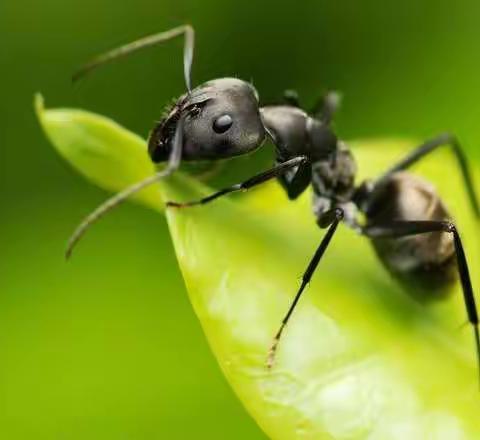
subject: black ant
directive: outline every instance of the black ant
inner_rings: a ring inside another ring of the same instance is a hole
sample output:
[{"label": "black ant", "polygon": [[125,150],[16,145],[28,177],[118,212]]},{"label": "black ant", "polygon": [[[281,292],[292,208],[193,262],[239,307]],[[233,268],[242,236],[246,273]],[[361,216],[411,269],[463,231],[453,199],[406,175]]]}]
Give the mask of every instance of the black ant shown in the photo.
[{"label": "black ant", "polygon": [[[356,163],[347,146],[338,139],[331,126],[331,121],[340,101],[335,93],[329,93],[310,115],[301,109],[294,93],[286,95],[286,104],[260,107],[258,93],[250,83],[234,78],[215,79],[192,89],[190,80],[194,43],[194,29],[187,25],[144,38],[98,57],[75,74],[74,81],[101,65],[140,49],[158,44],[179,36],[185,36],[184,57],[184,73],[187,92],[178,99],[165,118],[155,126],[149,137],[148,150],[153,162],[167,162],[167,166],[156,174],[127,188],[105,202],[82,222],[70,240],[66,254],[68,258],[79,239],[95,221],[134,193],[168,176],[178,168],[181,161],[216,160],[250,153],[262,146],[267,138],[274,143],[276,155],[274,167],[245,181],[220,190],[200,200],[184,202],[167,202],[168,207],[181,208],[206,204],[229,193],[246,190],[274,178],[278,179],[290,199],[295,199],[311,185],[313,190],[313,210],[319,227],[328,229],[303,275],[301,285],[275,336],[268,358],[268,367],[272,366],[276,349],[282,334],[304,290],[321,260],[341,222],[371,239],[378,256],[389,271],[402,282],[411,282],[433,289],[450,284],[460,275],[468,319],[474,331],[477,356],[480,365],[480,347],[479,320],[466,257],[460,236],[443,202],[430,184],[405,172],[409,167],[441,146],[450,146],[455,154],[474,213],[480,218],[480,210],[466,159],[456,138],[450,134],[442,134],[422,144],[378,178],[355,185]],[[365,220],[359,221],[361,214]]]}]

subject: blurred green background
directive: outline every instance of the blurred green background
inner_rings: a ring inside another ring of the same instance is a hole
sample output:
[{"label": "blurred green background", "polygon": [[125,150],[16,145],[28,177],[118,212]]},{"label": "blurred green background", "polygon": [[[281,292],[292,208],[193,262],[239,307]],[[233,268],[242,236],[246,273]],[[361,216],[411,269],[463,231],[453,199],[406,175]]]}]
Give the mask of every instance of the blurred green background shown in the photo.
[{"label": "blurred green background", "polygon": [[196,84],[215,77],[234,75],[254,82],[265,102],[278,101],[284,88],[296,88],[307,107],[326,89],[339,89],[345,97],[336,125],[341,136],[346,139],[397,135],[422,139],[448,129],[457,133],[474,159],[480,158],[479,104],[480,100],[480,4],[479,0],[449,1],[429,0],[340,2],[336,1],[258,2],[164,0],[0,1],[1,102],[0,107],[0,439],[260,439],[265,438],[234,397],[212,357],[188,301],[163,218],[136,206],[121,207],[96,227],[68,265],[61,257],[67,237],[80,218],[107,196],[83,180],[58,157],[41,133],[32,111],[33,92],[44,92],[48,106],[84,107],[110,116],[145,137],[167,102],[184,91],[180,41],[146,52],[105,68],[75,88],[69,82],[72,71],[92,55],[144,35],[190,21],[198,31],[194,78]]}]

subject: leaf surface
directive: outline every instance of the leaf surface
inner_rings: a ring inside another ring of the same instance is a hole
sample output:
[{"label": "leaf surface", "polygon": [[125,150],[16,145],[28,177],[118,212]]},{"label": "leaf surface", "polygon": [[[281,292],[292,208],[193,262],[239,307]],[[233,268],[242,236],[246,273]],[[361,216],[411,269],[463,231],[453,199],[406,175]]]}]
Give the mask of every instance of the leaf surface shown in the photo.
[{"label": "leaf surface", "polygon": [[[315,225],[308,193],[293,203],[288,201],[277,184],[273,182],[248,193],[221,199],[207,206],[181,210],[167,210],[168,223],[190,299],[214,354],[230,384],[249,412],[272,439],[373,439],[480,439],[480,405],[473,338],[469,327],[459,328],[466,318],[460,287],[456,285],[445,299],[421,303],[416,288],[406,289],[391,279],[379,262],[367,240],[341,227],[284,333],[273,370],[266,369],[266,358],[272,339],[297,289],[301,275],[324,233]],[[103,189],[117,190],[154,172],[147,156],[144,141],[103,117],[77,110],[44,110],[37,100],[37,110],[41,123],[57,150],[83,174]],[[476,231],[478,227],[472,216],[455,163],[447,150],[434,155],[414,170],[436,183],[463,235],[475,285],[478,286],[479,258]],[[362,177],[376,175],[401,157],[412,142],[389,140],[374,140],[351,143]],[[159,211],[165,200],[188,200],[210,192],[208,188],[191,177],[179,173],[141,194],[140,201]]]}]

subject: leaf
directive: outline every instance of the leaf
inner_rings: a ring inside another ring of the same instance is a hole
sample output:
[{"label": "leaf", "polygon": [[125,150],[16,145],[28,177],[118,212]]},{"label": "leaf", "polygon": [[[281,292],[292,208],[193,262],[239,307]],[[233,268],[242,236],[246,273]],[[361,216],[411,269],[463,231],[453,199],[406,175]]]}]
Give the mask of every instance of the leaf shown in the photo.
[{"label": "leaf", "polygon": [[[39,93],[35,97],[35,108],[37,116],[47,136],[60,155],[70,163],[78,172],[103,189],[116,192],[130,185],[155,172],[155,168],[147,154],[145,141],[140,137],[122,127],[110,119],[81,110],[75,109],[59,109],[45,110],[43,97]],[[153,208],[162,211],[164,206],[160,199],[159,187],[155,185],[144,190],[131,197],[136,201]]]},{"label": "leaf", "polygon": [[[269,346],[298,286],[299,278],[324,233],[315,226],[308,193],[295,203],[287,200],[275,182],[261,189],[219,200],[207,206],[181,210],[167,210],[167,217],[178,259],[192,304],[222,370],[241,401],[265,432],[273,439],[436,439],[480,439],[478,413],[480,404],[473,339],[469,328],[458,329],[466,318],[459,285],[446,299],[420,304],[414,287],[407,291],[390,278],[377,260],[367,240],[344,228],[340,229],[285,331],[274,368],[270,371],[264,368]],[[415,170],[436,182],[451,211],[455,213],[465,242],[474,280],[478,280],[479,257],[475,235],[477,226],[470,213],[459,175],[449,154],[446,150]],[[63,117],[63,110],[50,111],[56,118],[42,117],[47,131],[58,144],[74,135],[77,142],[56,146],[89,176],[89,161],[76,161],[82,132],[88,133],[86,142],[103,150],[105,172],[111,169],[108,151],[116,147],[107,141],[124,134],[123,129],[100,118],[103,128],[98,139],[88,125],[98,123],[94,114],[84,119]],[[378,140],[354,143],[353,148],[363,176],[376,174],[400,157],[411,142]],[[179,173],[161,184],[163,199],[186,200],[208,193],[208,189],[192,178]],[[120,158],[131,165],[114,163],[119,175],[129,166],[134,167],[143,160],[134,154]],[[97,161],[95,171],[97,180],[102,182],[102,169]]]}]

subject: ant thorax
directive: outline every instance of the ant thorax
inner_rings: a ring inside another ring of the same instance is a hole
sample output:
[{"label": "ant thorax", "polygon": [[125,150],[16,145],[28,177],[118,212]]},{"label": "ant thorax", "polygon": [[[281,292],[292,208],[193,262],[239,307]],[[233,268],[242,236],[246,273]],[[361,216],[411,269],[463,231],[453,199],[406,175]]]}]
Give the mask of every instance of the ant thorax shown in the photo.
[{"label": "ant thorax", "polygon": [[313,212],[317,218],[321,217],[327,211],[335,207],[342,207],[345,211],[345,220],[349,223],[350,216],[353,223],[357,213],[357,209],[352,201],[355,191],[355,178],[357,171],[357,164],[350,150],[340,141],[336,150],[323,160],[319,160],[312,163]]},{"label": "ant thorax", "polygon": [[351,200],[355,190],[355,178],[357,171],[357,164],[351,152],[343,143],[339,142],[338,149],[329,154],[327,158],[323,160],[316,161],[312,163],[312,182],[313,190],[317,195],[327,197],[339,202],[346,202]]}]

